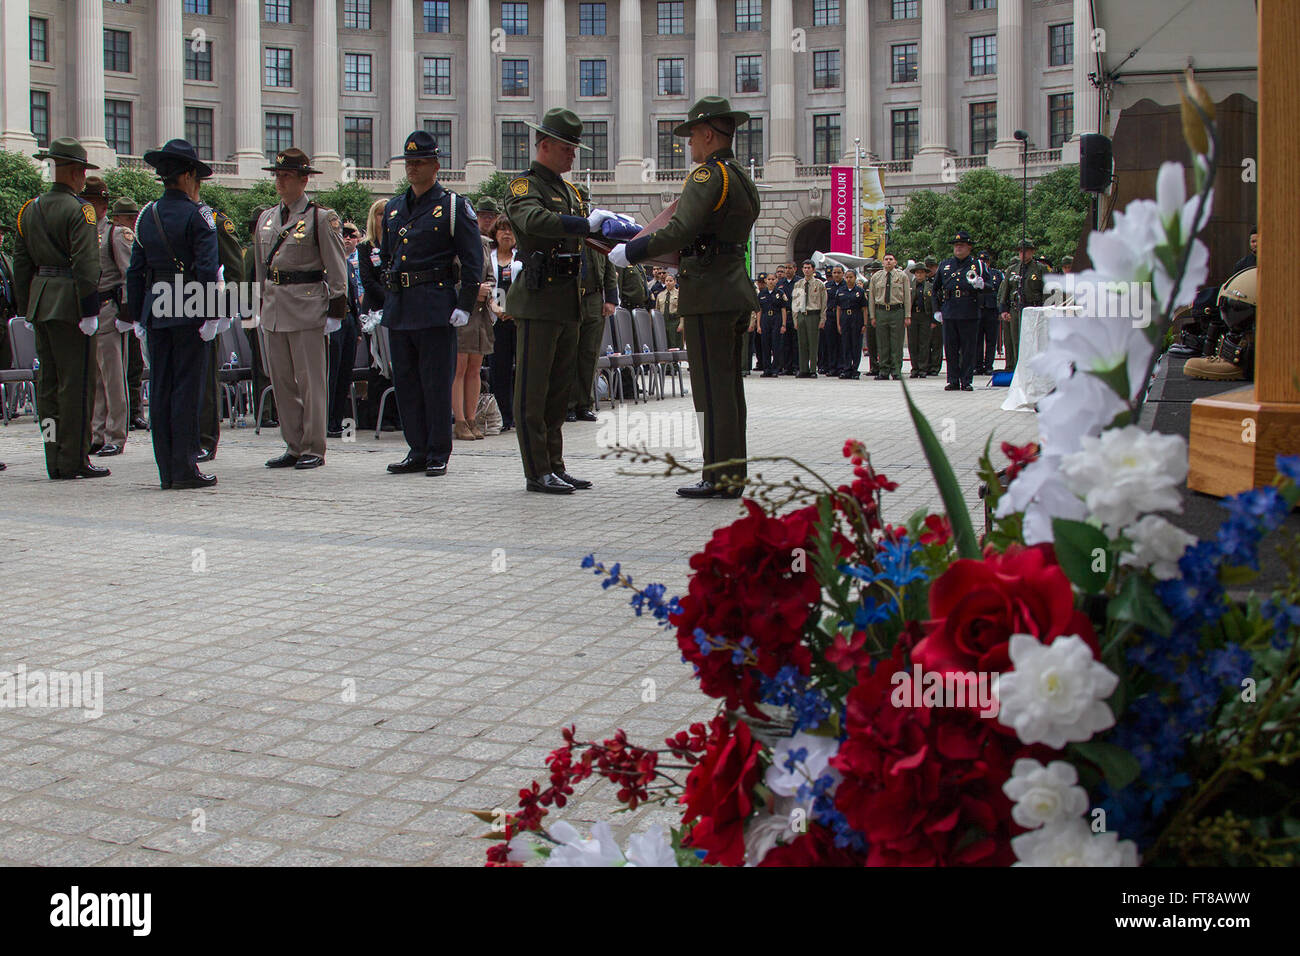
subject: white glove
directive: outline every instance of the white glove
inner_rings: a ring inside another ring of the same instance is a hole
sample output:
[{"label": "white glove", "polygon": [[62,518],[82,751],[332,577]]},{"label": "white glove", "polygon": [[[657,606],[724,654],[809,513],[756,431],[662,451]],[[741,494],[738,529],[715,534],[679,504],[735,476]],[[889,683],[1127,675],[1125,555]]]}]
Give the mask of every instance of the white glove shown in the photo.
[{"label": "white glove", "polygon": [[977,274],[975,278],[968,280],[970,285],[977,290],[981,290],[985,288],[985,282],[983,277]]},{"label": "white glove", "polygon": [[943,315],[941,311],[936,311],[933,315],[934,321],[939,323],[943,323]]},{"label": "white glove", "polygon": [[218,335],[224,332],[231,327],[232,323],[231,319],[228,317],[223,317],[217,320],[218,324],[217,333]]},{"label": "white glove", "polygon": [[617,218],[613,213],[603,209],[597,208],[592,210],[587,219],[590,231],[595,234],[599,234],[603,222],[609,219]]},{"label": "white glove", "polygon": [[324,329],[324,334],[329,335],[336,331],[340,330],[342,324],[341,319],[327,317]]},{"label": "white glove", "polygon": [[146,331],[143,323],[138,322],[134,324],[134,334],[136,335],[137,339],[143,342],[145,338]]},{"label": "white glove", "polygon": [[608,258],[611,263],[617,267],[622,268],[627,268],[630,264],[627,256],[626,247],[626,243],[620,243],[613,248],[608,254]]},{"label": "white glove", "polygon": [[115,320],[115,327],[118,332],[125,333],[133,331],[134,327],[133,323],[125,321],[119,318]]},{"label": "white glove", "polygon": [[205,342],[211,341],[216,337],[218,329],[218,320],[208,320],[203,323],[199,331],[201,339]]},{"label": "white glove", "polygon": [[460,309],[456,309],[451,313],[450,320],[451,326],[457,328],[465,326],[469,322],[470,316],[468,312]]},{"label": "white glove", "polygon": [[79,328],[86,336],[93,336],[98,331],[98,320],[97,316],[86,316],[81,319],[79,323]]}]

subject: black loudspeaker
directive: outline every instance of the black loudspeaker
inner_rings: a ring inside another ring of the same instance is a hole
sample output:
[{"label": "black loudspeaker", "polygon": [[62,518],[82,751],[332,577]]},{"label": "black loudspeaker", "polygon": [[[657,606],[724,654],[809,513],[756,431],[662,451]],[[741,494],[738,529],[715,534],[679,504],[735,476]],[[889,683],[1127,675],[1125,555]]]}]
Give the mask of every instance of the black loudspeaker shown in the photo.
[{"label": "black loudspeaker", "polygon": [[1087,192],[1101,193],[1109,188],[1113,175],[1112,141],[1102,134],[1091,133],[1081,135],[1080,140],[1080,189]]}]

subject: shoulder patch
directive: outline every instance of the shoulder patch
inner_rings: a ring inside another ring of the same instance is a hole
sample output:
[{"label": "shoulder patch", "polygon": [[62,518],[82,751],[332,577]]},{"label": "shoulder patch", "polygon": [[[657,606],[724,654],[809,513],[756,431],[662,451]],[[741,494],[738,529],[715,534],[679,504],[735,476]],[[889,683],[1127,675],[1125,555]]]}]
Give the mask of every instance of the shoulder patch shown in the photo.
[{"label": "shoulder patch", "polygon": [[224,231],[233,236],[236,230],[233,222],[229,219],[224,219],[223,224]]},{"label": "shoulder patch", "polygon": [[124,227],[120,230],[125,240],[129,244],[135,241],[135,233],[130,227]]},{"label": "shoulder patch", "polygon": [[337,213],[331,212],[327,218],[327,223],[332,231],[341,231],[341,220]]},{"label": "shoulder patch", "polygon": [[529,182],[527,178],[521,177],[512,181],[510,185],[510,190],[513,196],[525,196],[529,191]]},{"label": "shoulder patch", "polygon": [[215,221],[211,210],[208,207],[204,206],[199,209],[202,218],[205,223],[211,230],[215,231],[216,227]]},{"label": "shoulder patch", "polygon": [[711,172],[708,166],[701,166],[695,170],[691,177],[694,182],[701,183],[705,183],[710,180]]},{"label": "shoulder patch", "polygon": [[88,203],[81,206],[83,216],[88,224],[92,225],[96,225],[97,221],[93,205]]},{"label": "shoulder patch", "polygon": [[477,214],[473,207],[469,202],[465,202],[463,205],[468,217],[472,221],[477,221]]}]

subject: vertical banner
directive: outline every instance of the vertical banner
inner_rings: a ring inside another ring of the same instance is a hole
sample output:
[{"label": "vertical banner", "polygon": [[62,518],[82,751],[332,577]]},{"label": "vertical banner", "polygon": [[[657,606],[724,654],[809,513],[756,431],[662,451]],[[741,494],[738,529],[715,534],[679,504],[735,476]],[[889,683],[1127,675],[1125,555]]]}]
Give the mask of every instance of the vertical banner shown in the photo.
[{"label": "vertical banner", "polygon": [[830,252],[854,255],[854,166],[830,166],[831,188],[831,223]]},{"label": "vertical banner", "polygon": [[[881,259],[885,253],[886,235],[886,202],[883,190],[883,169],[877,166],[863,168],[859,194],[861,233],[861,255],[866,258]],[[834,225],[831,234],[834,236]]]}]

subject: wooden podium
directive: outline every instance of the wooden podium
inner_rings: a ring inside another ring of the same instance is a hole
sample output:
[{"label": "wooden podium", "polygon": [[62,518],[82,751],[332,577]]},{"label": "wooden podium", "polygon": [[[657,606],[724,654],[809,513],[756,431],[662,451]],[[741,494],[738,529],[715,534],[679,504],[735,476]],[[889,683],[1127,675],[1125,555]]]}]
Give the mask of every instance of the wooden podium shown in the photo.
[{"label": "wooden podium", "polygon": [[1259,115],[1258,209],[1260,242],[1257,282],[1256,363],[1255,385],[1192,402],[1188,488],[1222,497],[1272,482],[1276,455],[1300,453],[1300,289],[1290,285],[1285,264],[1300,242],[1300,95],[1300,5],[1291,0],[1258,0]]}]

